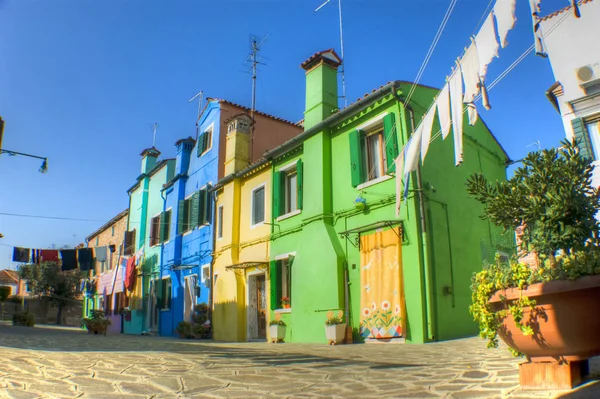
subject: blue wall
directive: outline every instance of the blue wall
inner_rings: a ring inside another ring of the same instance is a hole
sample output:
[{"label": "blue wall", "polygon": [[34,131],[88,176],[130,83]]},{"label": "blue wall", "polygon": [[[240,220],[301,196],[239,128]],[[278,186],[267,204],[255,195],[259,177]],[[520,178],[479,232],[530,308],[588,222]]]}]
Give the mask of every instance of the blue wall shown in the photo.
[{"label": "blue wall", "polygon": [[[180,176],[171,186],[164,190],[163,194],[165,201],[164,210],[172,209],[169,241],[163,244],[162,265],[161,269],[163,277],[171,276],[172,290],[171,308],[167,311],[161,311],[160,318],[159,333],[164,336],[177,335],[174,328],[184,319],[185,276],[196,275],[200,293],[195,299],[196,304],[209,302],[209,289],[202,281],[202,266],[209,266],[212,260],[213,242],[214,207],[210,206],[211,211],[210,224],[197,227],[183,235],[177,235],[177,223],[179,212],[178,202],[210,184],[215,185],[218,179],[219,149],[220,126],[221,116],[219,103],[213,101],[208,104],[199,122],[199,134],[212,127],[213,131],[212,140],[212,147],[200,157],[197,156],[197,143],[188,154],[180,144],[178,148],[176,163],[176,175]],[[194,266],[173,270],[173,266],[192,265]]]}]

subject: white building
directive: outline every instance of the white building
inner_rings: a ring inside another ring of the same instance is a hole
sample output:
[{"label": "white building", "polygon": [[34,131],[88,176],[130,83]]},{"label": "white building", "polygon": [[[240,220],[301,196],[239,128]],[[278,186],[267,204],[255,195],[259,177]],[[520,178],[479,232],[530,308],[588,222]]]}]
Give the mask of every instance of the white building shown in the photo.
[{"label": "white building", "polygon": [[[556,82],[547,90],[547,95],[562,117],[567,138],[576,138],[583,154],[594,158],[596,166],[600,165],[600,0],[581,0],[580,5],[580,18],[576,18],[572,7],[566,7],[543,18],[541,24],[546,50]],[[600,186],[600,167],[596,167],[594,174],[594,185]]]}]

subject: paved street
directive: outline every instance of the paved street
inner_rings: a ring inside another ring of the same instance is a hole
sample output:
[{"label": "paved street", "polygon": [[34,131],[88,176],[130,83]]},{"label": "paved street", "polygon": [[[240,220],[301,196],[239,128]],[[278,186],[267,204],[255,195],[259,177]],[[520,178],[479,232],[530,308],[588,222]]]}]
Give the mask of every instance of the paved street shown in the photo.
[{"label": "paved street", "polygon": [[[225,343],[123,335],[95,336],[77,330],[42,327],[32,329],[0,325],[0,397],[17,398],[328,398],[517,398],[562,397],[572,399],[600,397],[600,388],[592,382],[573,392],[523,392],[518,389],[517,359],[512,358],[505,349],[487,350],[482,340],[476,338],[424,345],[351,345],[330,347],[326,345],[249,343]],[[591,365],[593,373],[600,374],[600,363],[595,358]]]}]

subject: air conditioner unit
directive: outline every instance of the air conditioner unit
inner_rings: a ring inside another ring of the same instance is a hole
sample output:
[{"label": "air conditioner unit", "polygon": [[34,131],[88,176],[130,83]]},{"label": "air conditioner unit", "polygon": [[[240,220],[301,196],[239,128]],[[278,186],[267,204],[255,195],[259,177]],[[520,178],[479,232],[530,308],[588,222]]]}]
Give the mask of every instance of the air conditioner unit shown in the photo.
[{"label": "air conditioner unit", "polygon": [[575,70],[580,86],[585,88],[599,84],[600,84],[600,63],[596,63],[585,66],[579,68]]}]

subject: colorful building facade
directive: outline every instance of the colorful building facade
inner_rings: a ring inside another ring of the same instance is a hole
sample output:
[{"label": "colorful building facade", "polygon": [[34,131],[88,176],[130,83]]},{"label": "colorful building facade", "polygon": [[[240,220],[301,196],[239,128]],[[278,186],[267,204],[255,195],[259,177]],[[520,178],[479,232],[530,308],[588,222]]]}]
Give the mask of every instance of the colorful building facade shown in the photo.
[{"label": "colorful building facade", "polygon": [[[95,249],[94,267],[89,274],[89,279],[93,285],[93,289],[88,290],[83,299],[83,317],[90,317],[91,310],[103,310],[111,323],[107,331],[119,334],[122,330],[122,310],[127,304],[125,295],[123,291],[123,266],[120,262],[120,255],[122,254],[124,234],[127,229],[127,224],[129,209],[125,209],[86,238],[86,245]],[[104,248],[100,251],[107,255],[105,259],[103,254],[100,262],[97,257],[100,248]]]},{"label": "colorful building facade", "polygon": [[[228,171],[245,167],[258,158],[267,150],[299,134],[303,130],[297,125],[258,111],[254,115],[255,122],[252,126],[249,108],[221,99],[209,99],[198,121],[197,139],[190,138],[177,141],[176,173],[163,188],[165,217],[169,217],[168,241],[164,241],[161,273],[162,279],[171,287],[169,296],[170,308],[161,312],[160,335],[176,335],[175,329],[181,321],[190,321],[194,305],[201,303],[210,303],[212,297],[210,293],[215,234],[215,211],[212,188]],[[243,135],[234,135],[230,130],[232,117],[248,131]],[[236,152],[236,158],[228,151],[231,146]],[[168,291],[163,291],[163,295],[168,295]]]},{"label": "colorful building facade", "polygon": [[[234,221],[221,246],[217,245],[216,254],[228,246],[232,248],[267,248],[268,256],[236,257],[215,261],[215,339],[252,340],[249,315],[253,313],[251,296],[261,283],[250,286],[248,271],[265,275],[267,322],[277,316],[287,324],[286,342],[325,342],[324,325],[328,312],[341,310],[348,325],[347,337],[355,340],[424,342],[473,335],[477,330],[468,312],[471,274],[481,268],[483,245],[495,247],[500,232],[486,221],[480,220],[481,206],[466,195],[465,179],[474,172],[483,172],[489,180],[504,180],[508,157],[483,122],[465,128],[464,164],[454,167],[453,141],[440,139],[430,144],[427,161],[411,176],[408,197],[396,218],[396,192],[394,160],[431,104],[438,90],[420,84],[408,104],[405,97],[413,84],[399,81],[390,82],[342,110],[338,110],[337,71],[341,59],[331,50],[314,54],[302,66],[306,72],[306,105],[303,134],[264,154],[264,159],[236,174],[239,186],[252,177],[266,182],[270,196],[265,214],[269,214],[268,230],[242,240],[242,226],[251,222],[251,215],[240,213],[238,224]],[[235,201],[235,180],[218,182],[217,207]],[[238,188],[239,203],[247,207],[249,201]],[[244,291],[238,288],[245,277]],[[224,317],[217,317],[220,307]]]},{"label": "colorful building facade", "polygon": [[137,177],[136,182],[128,191],[130,202],[128,224],[123,252],[126,257],[135,256],[136,260],[135,282],[131,291],[127,293],[128,299],[128,313],[123,322],[123,332],[129,334],[158,333],[160,312],[166,309],[170,303],[158,300],[163,297],[160,292],[170,290],[167,284],[162,284],[160,269],[162,249],[158,235],[159,231],[155,227],[154,222],[156,217],[162,214],[164,207],[164,199],[162,195],[162,187],[175,176],[175,159],[164,159],[159,161],[160,152],[155,147],[144,150],[141,154],[142,158],[141,174]]}]

